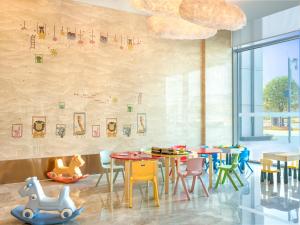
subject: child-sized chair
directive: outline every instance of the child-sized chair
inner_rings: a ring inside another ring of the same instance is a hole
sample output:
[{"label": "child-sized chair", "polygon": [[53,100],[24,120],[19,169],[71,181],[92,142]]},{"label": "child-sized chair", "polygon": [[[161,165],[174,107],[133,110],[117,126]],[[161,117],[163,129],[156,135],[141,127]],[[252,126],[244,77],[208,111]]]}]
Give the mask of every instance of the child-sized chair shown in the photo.
[{"label": "child-sized chair", "polygon": [[154,197],[156,204],[156,206],[159,206],[159,196],[158,192],[157,171],[157,161],[155,160],[144,160],[142,161],[134,161],[132,162],[131,171],[131,175],[129,183],[129,207],[132,208],[132,201],[133,183],[141,181],[142,182],[146,182],[151,181],[153,184],[153,189]]},{"label": "child-sized chair", "polygon": [[292,161],[291,164],[288,165],[289,175],[290,176],[292,176],[292,169],[293,171],[293,178],[296,179],[297,179],[297,169],[300,167],[298,166],[299,162],[297,161]]},{"label": "child-sized chair", "polygon": [[250,167],[249,162],[250,151],[246,148],[240,153],[239,159],[239,163],[238,167],[241,173],[244,173],[245,167],[246,164],[249,169],[250,169],[251,173],[253,173],[253,169]]},{"label": "child-sized chair", "polygon": [[277,173],[280,171],[276,169],[272,169],[271,166],[272,168],[273,161],[268,159],[261,159],[260,162],[262,167],[261,170],[261,182],[264,182],[266,178],[266,174],[268,174],[268,182],[269,180],[270,184],[273,184],[274,182],[273,173]]},{"label": "child-sized chair", "polygon": [[[110,156],[111,152],[107,150],[104,150],[100,151],[100,176],[96,184],[97,187],[99,183],[105,172],[108,185],[109,186],[110,186],[110,182],[109,177],[111,160]],[[119,165],[113,165],[113,169],[115,173],[113,181],[114,184],[119,172],[121,172],[123,176],[123,180],[125,178],[124,173],[124,167]]]},{"label": "child-sized chair", "polygon": [[192,193],[194,190],[195,183],[198,176],[204,191],[207,197],[209,196],[208,192],[204,184],[202,178],[201,180],[201,176],[203,173],[203,167],[205,160],[205,158],[194,158],[192,159],[188,159],[187,164],[186,171],[182,172],[181,172],[179,166],[178,168],[177,175],[178,173],[174,190],[174,195],[176,194],[178,186],[179,179],[180,177],[185,192],[187,196],[188,200],[190,200],[190,198],[187,188],[186,184],[185,179],[187,176],[193,176],[192,186],[190,190],[189,191],[190,192]]},{"label": "child-sized chair", "polygon": [[[221,180],[222,179],[222,184],[224,184],[227,177],[228,177],[233,186],[236,191],[238,191],[238,188],[233,179],[231,175],[232,173],[235,175],[241,186],[244,186],[240,178],[236,172],[235,170],[236,170],[238,166],[239,154],[232,154],[232,164],[230,165],[223,165],[219,166],[219,172],[217,180],[215,187],[216,188],[217,188]],[[223,179],[222,177],[222,173],[224,172],[224,174]]]}]

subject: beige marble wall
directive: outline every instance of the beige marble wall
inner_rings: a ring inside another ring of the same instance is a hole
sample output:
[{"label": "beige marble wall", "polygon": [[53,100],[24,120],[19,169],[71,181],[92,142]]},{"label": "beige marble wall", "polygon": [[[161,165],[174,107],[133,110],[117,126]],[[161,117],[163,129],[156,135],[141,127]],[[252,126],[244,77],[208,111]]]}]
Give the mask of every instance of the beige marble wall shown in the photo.
[{"label": "beige marble wall", "polygon": [[219,145],[221,144],[228,145],[232,144],[232,61],[231,38],[231,32],[219,32],[219,34],[213,38],[207,40],[206,45],[206,108],[207,112],[206,139],[208,145]]},{"label": "beige marble wall", "polygon": [[[158,145],[163,146],[178,144],[186,144],[190,146],[200,145],[200,54],[199,41],[170,41],[155,39],[148,34],[145,24],[145,17],[77,3],[66,0],[1,0],[0,5],[0,132],[0,160],[64,155],[70,155],[74,153],[95,153],[104,148],[116,151],[136,149]],[[223,90],[231,86],[228,74],[230,62],[224,62],[230,53],[227,48],[228,37],[226,35],[208,42],[208,63],[213,65],[216,55],[220,65],[214,66],[208,65],[208,117],[209,131],[208,140],[212,141],[215,135],[222,137],[221,141],[229,139],[229,105],[219,104],[223,101],[229,104],[231,90]],[[120,42],[116,43],[111,40],[106,44],[99,42],[99,31],[103,33],[116,34],[131,38],[139,39],[143,42],[132,50],[120,49]],[[33,138],[31,131],[32,116],[47,116],[47,135],[43,138]],[[73,136],[73,112],[87,112],[87,133],[83,136]],[[62,25],[78,32],[82,30],[84,44],[80,46],[76,41],[68,41],[58,33]],[[36,22],[47,25],[46,40],[36,40],[36,49],[30,49],[30,35],[35,33]],[[105,131],[106,118],[118,118],[118,133],[116,138],[107,138]],[[147,113],[147,135],[138,135],[136,131],[136,113]],[[23,137],[18,139],[11,138],[11,127],[13,123],[23,123]],[[62,138],[55,136],[55,125],[61,123],[67,125],[66,137]],[[91,132],[92,124],[101,124],[101,138],[93,138]],[[127,137],[122,134],[123,124],[133,124],[132,137]],[[78,97],[73,94],[92,95],[98,92],[98,98],[106,103],[97,102],[92,99]],[[35,64],[34,54],[43,54],[43,64]],[[88,43],[92,27],[95,33],[95,45]],[[54,23],[56,27],[57,42],[52,41]],[[133,104],[134,109],[131,114],[126,111],[127,104]],[[138,92],[143,92],[142,104],[137,103]],[[61,101],[66,103],[65,109],[59,109],[57,104]],[[56,57],[52,56],[49,51],[54,48],[58,53]],[[213,85],[213,79],[219,79],[221,86]],[[21,26],[25,19],[27,29],[22,31]],[[225,49],[222,43],[227,39]],[[118,101],[112,101],[110,96]],[[222,56],[224,50],[226,57]],[[213,118],[214,113],[218,118]]]}]

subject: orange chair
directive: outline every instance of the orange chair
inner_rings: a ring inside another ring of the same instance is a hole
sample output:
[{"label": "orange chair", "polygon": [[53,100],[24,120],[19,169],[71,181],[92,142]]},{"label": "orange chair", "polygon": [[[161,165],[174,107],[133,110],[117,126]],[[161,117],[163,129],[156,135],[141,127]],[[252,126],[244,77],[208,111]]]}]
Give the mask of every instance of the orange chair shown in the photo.
[{"label": "orange chair", "polygon": [[129,193],[129,207],[132,208],[132,201],[133,183],[138,182],[146,182],[151,181],[153,184],[153,189],[154,197],[156,204],[156,206],[159,206],[159,196],[158,192],[157,171],[157,161],[155,160],[146,160],[142,161],[132,161],[130,182]]},{"label": "orange chair", "polygon": [[294,171],[293,178],[296,179],[297,179],[297,170],[299,166],[298,163],[299,165],[298,161],[292,161],[289,165],[288,163],[289,176],[292,176],[292,170]]},{"label": "orange chair", "polygon": [[[281,172],[277,169],[272,169],[273,161],[269,159],[261,159],[260,161],[262,169],[261,167],[261,182],[264,182],[266,178],[267,178],[267,179],[270,183],[271,184],[275,183],[274,182],[273,173],[276,173]],[[268,178],[267,176],[268,174]]]}]

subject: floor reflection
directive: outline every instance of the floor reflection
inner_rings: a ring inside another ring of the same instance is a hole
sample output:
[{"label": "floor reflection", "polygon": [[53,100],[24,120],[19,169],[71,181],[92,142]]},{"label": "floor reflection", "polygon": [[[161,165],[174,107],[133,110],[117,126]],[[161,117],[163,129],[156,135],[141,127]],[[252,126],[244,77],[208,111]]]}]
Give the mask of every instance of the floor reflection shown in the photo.
[{"label": "floor reflection", "polygon": [[[172,224],[187,225],[211,224],[216,225],[242,225],[263,224],[267,225],[294,224],[299,224],[299,213],[300,191],[299,182],[290,177],[289,185],[279,184],[269,185],[265,183],[260,183],[260,172],[258,166],[253,165],[255,173],[242,175],[244,186],[236,193],[230,183],[226,183],[216,190],[210,190],[210,198],[205,197],[202,189],[197,182],[194,193],[191,194],[191,201],[187,200],[181,186],[176,195],[172,195],[173,185],[170,185],[170,194],[165,196],[163,182],[159,184],[160,208],[154,206],[152,185],[142,184],[134,186],[133,208],[130,210],[124,200],[123,182],[122,179],[118,180],[114,188],[114,193],[109,193],[107,184],[104,179],[99,186],[95,187],[98,176],[91,176],[87,179],[75,184],[70,185],[71,189],[71,196],[78,207],[83,207],[86,209],[76,221],[67,224],[76,224],[91,225],[97,224],[106,225],[124,224],[133,225],[155,225],[159,224],[166,225]],[[24,204],[27,200],[19,197],[17,191],[22,184],[9,184],[0,186],[0,224],[11,225],[22,224],[10,215],[10,210],[20,204]],[[47,195],[52,196],[57,196],[63,184],[46,181],[41,181]],[[208,184],[208,176],[204,175],[204,181]],[[188,185],[191,185],[191,180],[188,180]]]}]

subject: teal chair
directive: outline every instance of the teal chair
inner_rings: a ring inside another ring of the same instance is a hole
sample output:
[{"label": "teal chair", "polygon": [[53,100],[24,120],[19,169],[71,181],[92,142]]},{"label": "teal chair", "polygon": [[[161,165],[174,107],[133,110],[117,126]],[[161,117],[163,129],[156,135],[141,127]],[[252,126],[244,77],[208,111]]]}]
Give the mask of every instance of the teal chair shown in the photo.
[{"label": "teal chair", "polygon": [[[223,165],[219,166],[219,172],[215,188],[217,188],[222,178],[222,184],[224,184],[227,177],[228,177],[233,186],[236,191],[238,191],[238,188],[234,180],[233,179],[232,174],[234,174],[241,186],[244,186],[239,176],[236,172],[235,170],[238,168],[239,162],[239,154],[233,154],[232,157],[232,164],[230,165]],[[222,177],[222,173],[224,173],[223,175],[223,179]]]},{"label": "teal chair", "polygon": [[[111,152],[107,150],[102,150],[100,153],[100,176],[96,184],[97,187],[99,183],[104,174],[106,175],[107,182],[110,189],[110,181],[109,176],[110,170],[111,160],[110,156]],[[113,165],[113,172],[115,172],[114,179],[113,177],[113,182],[114,184],[116,180],[119,173],[121,172],[123,176],[123,180],[125,178],[124,173],[124,167],[120,165]]]}]

